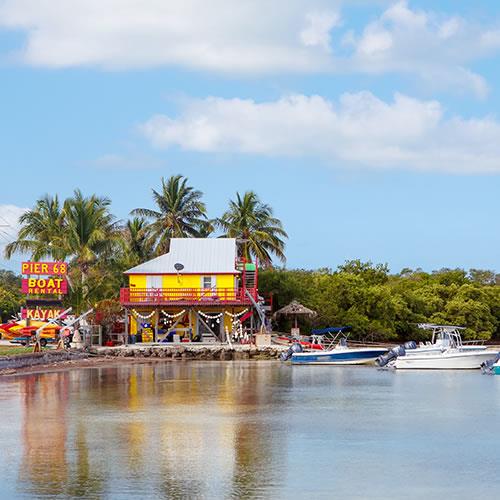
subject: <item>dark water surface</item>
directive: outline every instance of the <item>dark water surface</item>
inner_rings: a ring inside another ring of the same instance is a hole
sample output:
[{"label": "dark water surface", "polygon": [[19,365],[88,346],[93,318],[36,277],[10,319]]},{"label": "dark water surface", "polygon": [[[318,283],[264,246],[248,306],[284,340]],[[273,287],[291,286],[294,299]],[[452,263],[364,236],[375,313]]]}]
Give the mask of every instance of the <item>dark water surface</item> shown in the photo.
[{"label": "dark water surface", "polygon": [[478,372],[387,372],[368,367],[286,366],[271,362],[170,362],[160,364],[115,366],[28,375],[0,381],[0,498],[152,498],[429,498],[500,498],[500,376],[483,376]]}]

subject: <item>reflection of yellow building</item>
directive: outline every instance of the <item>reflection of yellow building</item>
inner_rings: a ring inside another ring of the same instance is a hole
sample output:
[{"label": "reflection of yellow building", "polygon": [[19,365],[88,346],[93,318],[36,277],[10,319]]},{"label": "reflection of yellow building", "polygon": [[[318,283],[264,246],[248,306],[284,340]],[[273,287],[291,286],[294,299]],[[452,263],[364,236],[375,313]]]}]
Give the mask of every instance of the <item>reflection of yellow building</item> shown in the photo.
[{"label": "reflection of yellow building", "polygon": [[272,364],[244,363],[159,363],[155,364],[111,366],[30,376],[21,379],[20,386],[23,397],[23,414],[21,434],[23,441],[23,456],[18,475],[19,489],[25,496],[100,498],[113,493],[120,496],[184,498],[207,497],[257,497],[263,485],[275,481],[281,454],[286,453],[286,442],[274,435],[274,423],[261,413],[271,406],[280,405],[277,378],[284,376]]},{"label": "reflection of yellow building", "polygon": [[68,475],[68,470],[66,454],[67,428],[67,415],[66,411],[68,394],[69,376],[68,372],[44,375],[31,375],[23,378],[24,394],[23,445],[24,449],[22,473],[27,475],[31,483],[37,487],[37,492],[49,495],[63,494]]},{"label": "reflection of yellow building", "polygon": [[253,314],[258,300],[257,285],[257,270],[255,264],[238,260],[236,240],[229,238],[173,238],[170,243],[170,252],[128,270],[129,287],[121,290],[121,303],[127,310],[127,323],[131,334],[141,333],[143,341],[160,340],[171,332],[170,341],[175,333],[179,339],[225,341],[225,331],[232,331],[236,319],[247,324],[249,331],[254,331],[256,327]]}]

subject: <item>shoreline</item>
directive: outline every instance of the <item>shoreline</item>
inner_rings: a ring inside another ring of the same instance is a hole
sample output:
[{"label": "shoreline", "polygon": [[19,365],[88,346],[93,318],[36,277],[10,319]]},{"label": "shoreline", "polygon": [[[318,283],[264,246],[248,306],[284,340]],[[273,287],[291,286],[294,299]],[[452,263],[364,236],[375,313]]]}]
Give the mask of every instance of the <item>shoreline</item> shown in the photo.
[{"label": "shoreline", "polygon": [[89,368],[108,365],[113,366],[121,364],[182,361],[233,361],[254,360],[277,361],[283,351],[288,349],[282,346],[258,347],[251,345],[238,345],[232,346],[219,344],[214,346],[206,345],[135,345],[111,347],[93,347],[87,352],[74,350],[66,351],[52,351],[0,358],[0,380],[6,378],[25,374],[54,372],[62,369],[83,368]]}]

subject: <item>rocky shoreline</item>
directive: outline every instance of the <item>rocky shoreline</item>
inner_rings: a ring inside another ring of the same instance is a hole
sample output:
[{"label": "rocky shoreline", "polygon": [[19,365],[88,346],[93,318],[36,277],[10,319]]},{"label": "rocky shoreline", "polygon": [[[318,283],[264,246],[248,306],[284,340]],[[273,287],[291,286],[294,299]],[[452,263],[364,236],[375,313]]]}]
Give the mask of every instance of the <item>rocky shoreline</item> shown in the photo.
[{"label": "rocky shoreline", "polygon": [[88,351],[79,350],[61,351],[54,350],[17,356],[5,356],[0,358],[0,376],[11,376],[24,373],[45,372],[55,371],[62,368],[74,368],[100,366],[104,364],[113,364],[137,362],[204,361],[278,360],[285,347],[281,346],[259,347],[252,345],[191,345],[135,345],[112,347],[93,347]]},{"label": "rocky shoreline", "polygon": [[181,345],[153,345],[149,346],[135,345],[112,347],[95,347],[90,349],[91,355],[122,358],[153,358],[187,360],[203,360],[224,361],[258,359],[263,360],[274,360],[279,359],[281,353],[288,348],[282,346],[258,347],[254,345],[222,345],[218,344],[214,346],[190,344],[185,344]]}]

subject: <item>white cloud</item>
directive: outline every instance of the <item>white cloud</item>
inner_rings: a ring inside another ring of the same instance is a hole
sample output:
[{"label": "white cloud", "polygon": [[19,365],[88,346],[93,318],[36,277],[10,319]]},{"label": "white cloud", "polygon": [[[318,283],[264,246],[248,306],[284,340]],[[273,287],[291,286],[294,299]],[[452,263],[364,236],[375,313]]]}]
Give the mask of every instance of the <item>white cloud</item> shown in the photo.
[{"label": "white cloud", "polygon": [[0,205],[0,262],[4,261],[4,254],[5,246],[16,239],[18,231],[20,227],[18,223],[19,217],[29,209],[8,204]]},{"label": "white cloud", "polygon": [[328,51],[330,50],[330,30],[339,24],[340,18],[337,13],[325,12],[327,13],[311,13],[306,16],[307,21],[307,25],[300,33],[300,39],[305,46],[312,47],[318,46]]},{"label": "white cloud", "polygon": [[292,95],[275,101],[258,103],[252,100],[212,98],[188,101],[177,118],[157,114],[141,126],[141,132],[158,148],[178,147],[188,151],[242,153],[269,155],[296,155],[320,158],[344,167],[355,165],[367,168],[394,168],[459,173],[500,173],[500,123],[492,118],[465,119],[460,117],[448,117],[438,101],[424,101],[397,94],[391,102],[385,102],[369,92],[342,95],[337,103],[318,96]]},{"label": "white cloud", "polygon": [[336,7],[326,0],[256,0],[241,2],[230,0],[64,0],[0,0],[0,26],[24,30],[27,34],[27,43],[20,56],[26,64],[49,67],[94,66],[113,69],[173,65],[212,71],[254,73],[288,71],[317,71],[330,65],[324,50],[329,40],[328,32],[338,18]]},{"label": "white cloud", "polygon": [[[347,18],[340,21],[340,7],[342,3],[354,5],[343,0],[256,0],[249,1],[211,0],[0,0],[0,28],[20,30],[26,34],[26,42],[16,56],[25,64],[53,68],[89,66],[107,69],[143,68],[161,66],[176,66],[197,70],[242,75],[272,73],[317,72],[336,73],[402,73],[417,77],[426,83],[439,88],[454,88],[484,97],[488,94],[488,85],[482,76],[471,71],[468,64],[480,58],[494,56],[500,49],[500,32],[496,25],[484,26],[452,14],[448,15],[412,8],[406,0],[396,1],[364,27],[354,29]],[[355,2],[360,10],[365,2]]]},{"label": "white cloud", "polygon": [[407,1],[403,0],[391,6],[376,19],[368,24],[358,36],[352,32],[344,39],[344,43],[352,47],[352,51],[345,61],[351,71],[374,73],[404,73],[416,75],[429,85],[438,88],[454,88],[470,92],[483,99],[488,93],[488,86],[483,77],[471,71],[465,66],[471,61],[491,55],[494,50],[500,49],[500,44],[496,43],[497,31],[491,31],[488,36],[482,27],[455,16],[443,16],[430,12],[411,9]]}]

